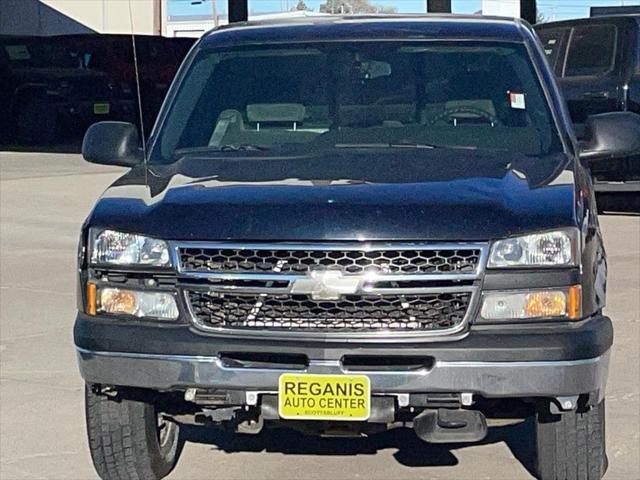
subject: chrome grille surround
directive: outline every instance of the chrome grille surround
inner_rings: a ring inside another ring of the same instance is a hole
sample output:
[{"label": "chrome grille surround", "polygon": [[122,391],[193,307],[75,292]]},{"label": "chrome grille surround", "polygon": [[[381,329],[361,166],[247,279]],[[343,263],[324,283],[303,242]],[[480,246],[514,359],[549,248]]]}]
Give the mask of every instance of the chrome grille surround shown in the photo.
[{"label": "chrome grille surround", "polygon": [[[286,243],[175,242],[170,245],[174,263],[178,270],[178,284],[193,323],[199,329],[213,333],[258,338],[267,336],[285,339],[336,340],[369,339],[391,342],[401,338],[432,338],[446,340],[452,335],[463,333],[478,306],[480,286],[488,253],[488,243],[360,242]],[[435,269],[426,274],[417,267],[412,273],[387,267],[380,263],[369,269],[352,273],[320,263],[309,264],[305,271],[283,270],[281,264],[260,271],[216,270],[189,269],[180,261],[186,249],[211,249],[268,252],[265,256],[275,256],[273,252],[318,252],[316,259],[351,257],[368,258],[366,253],[375,252],[377,258],[387,258],[388,252],[401,252],[409,258],[458,258],[464,268]],[[461,315],[460,309],[440,310],[454,312],[452,318],[437,318],[428,308],[429,302],[438,302],[438,296],[445,301],[455,298],[463,299],[466,307]],[[224,297],[242,307],[228,323],[223,313],[235,305],[224,306]],[[243,322],[240,317],[246,312],[243,300],[252,297],[257,300]],[[194,297],[209,298],[210,305],[203,310],[200,302],[191,303]],[[475,256],[473,269],[468,268],[466,260]],[[209,316],[212,312],[209,307],[220,309],[217,315]],[[385,308],[390,312],[388,317],[384,315]],[[458,256],[463,251],[473,253]],[[408,252],[421,252],[415,256]],[[345,312],[338,311],[348,306]]]},{"label": "chrome grille surround", "polygon": [[308,295],[275,295],[227,293],[221,294],[190,290],[187,295],[194,315],[202,322],[212,327],[248,329],[263,328],[284,331],[288,329],[301,329],[326,332],[351,332],[355,330],[423,331],[448,329],[454,327],[463,320],[471,297],[471,292],[441,293],[384,296],[380,295],[346,295],[336,300],[314,300]]},{"label": "chrome grille surround", "polygon": [[206,246],[179,247],[177,251],[181,269],[192,272],[242,273],[268,273],[278,269],[279,272],[303,275],[314,270],[336,270],[348,275],[354,275],[374,272],[385,273],[411,274],[468,273],[475,271],[480,260],[481,250],[477,248],[415,249],[373,247],[365,250],[302,248],[283,247],[269,248],[243,245],[245,246]]}]

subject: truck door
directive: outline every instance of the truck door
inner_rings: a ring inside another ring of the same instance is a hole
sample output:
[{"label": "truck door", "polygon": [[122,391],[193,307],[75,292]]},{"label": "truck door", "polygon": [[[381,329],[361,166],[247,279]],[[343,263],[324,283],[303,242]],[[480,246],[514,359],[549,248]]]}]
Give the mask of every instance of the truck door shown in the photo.
[{"label": "truck door", "polygon": [[620,101],[623,95],[621,70],[623,66],[623,58],[625,38],[624,32],[615,23],[599,23],[589,25],[575,26],[569,35],[567,51],[560,80],[560,84],[566,98],[571,116],[576,126],[576,132],[580,136],[581,126],[589,115],[620,110]]},{"label": "truck door", "polygon": [[632,39],[632,49],[635,53],[635,64],[632,70],[632,74],[630,76],[627,105],[628,110],[640,114],[640,15],[633,24],[631,39]]},{"label": "truck door", "polygon": [[542,44],[548,62],[553,72],[557,77],[561,77],[565,59],[568,40],[572,29],[568,26],[564,27],[547,28],[543,27],[537,31]]}]

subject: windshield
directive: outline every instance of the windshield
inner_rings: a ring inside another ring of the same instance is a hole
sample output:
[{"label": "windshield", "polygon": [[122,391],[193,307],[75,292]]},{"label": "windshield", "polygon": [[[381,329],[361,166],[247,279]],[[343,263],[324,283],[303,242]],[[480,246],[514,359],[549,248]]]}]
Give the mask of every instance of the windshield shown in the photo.
[{"label": "windshield", "polygon": [[197,54],[181,84],[158,136],[152,162],[169,163],[185,155],[242,151],[244,155],[260,155],[263,150],[272,153],[317,153],[324,149],[347,148],[463,148],[504,150],[533,155],[548,154],[562,149],[546,100],[524,45],[504,42],[337,42],[240,48],[225,50],[203,50]]}]

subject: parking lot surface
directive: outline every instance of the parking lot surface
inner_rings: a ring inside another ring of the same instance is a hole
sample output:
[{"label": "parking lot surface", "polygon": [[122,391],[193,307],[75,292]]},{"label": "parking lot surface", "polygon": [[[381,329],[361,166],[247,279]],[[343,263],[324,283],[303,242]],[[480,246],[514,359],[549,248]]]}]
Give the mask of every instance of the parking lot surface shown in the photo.
[{"label": "parking lot surface", "polygon": [[[89,165],[77,155],[58,154],[0,153],[0,478],[4,479],[95,479],[85,438],[82,384],[76,365],[71,331],[75,314],[75,254],[80,226],[96,198],[123,170]],[[169,478],[175,480],[226,479],[403,479],[508,480],[530,479],[533,456],[529,423],[494,428],[480,445],[428,445],[418,440],[410,430],[398,430],[363,439],[332,439],[309,437],[282,430],[268,431],[257,436],[240,438],[209,430],[194,428],[187,431],[188,441],[179,464]],[[608,215],[600,217],[609,258],[608,315],[614,319],[616,336],[607,393],[607,435],[610,466],[606,479],[640,479],[640,217]]]}]

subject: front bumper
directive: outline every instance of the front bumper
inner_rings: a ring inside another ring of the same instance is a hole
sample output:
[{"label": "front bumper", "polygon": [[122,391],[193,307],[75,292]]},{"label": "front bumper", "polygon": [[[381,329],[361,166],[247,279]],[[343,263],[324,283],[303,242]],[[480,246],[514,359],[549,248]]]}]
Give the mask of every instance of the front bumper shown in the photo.
[{"label": "front bumper", "polygon": [[636,180],[631,180],[627,181],[621,181],[617,182],[613,181],[594,181],[594,188],[597,193],[630,193],[628,194],[636,193],[634,194],[640,193],[640,181]]},{"label": "front bumper", "polygon": [[[489,397],[541,397],[568,396],[589,393],[602,397],[605,389],[613,331],[610,319],[601,315],[579,323],[562,325],[473,326],[465,337],[449,341],[381,344],[357,342],[328,343],[294,342],[224,338],[199,332],[188,326],[167,326],[161,328],[147,324],[115,324],[111,321],[79,314],[75,328],[75,340],[82,377],[89,383],[146,388],[165,391],[195,387],[263,391],[277,391],[278,377],[287,371],[326,374],[363,373],[370,377],[373,393],[404,393],[467,392]],[[298,354],[309,358],[306,369],[231,367],[220,359],[227,352],[248,353]],[[430,357],[433,361],[423,368],[415,370],[356,371],[342,363],[345,356],[393,357],[412,356]]]},{"label": "front bumper", "polygon": [[289,372],[320,374],[360,373],[369,376],[373,393],[467,392],[481,395],[485,397],[533,397],[578,395],[584,393],[595,393],[599,399],[604,395],[609,361],[609,351],[599,357],[573,361],[511,362],[461,362],[437,361],[429,368],[412,371],[356,371],[345,368],[340,361],[312,360],[304,370],[267,369],[263,368],[231,368],[224,366],[218,357],[171,355],[156,355],[89,351],[77,349],[81,373],[87,382],[111,385],[122,385],[161,390],[185,389],[191,387],[249,390],[273,392],[277,391],[279,375]]},{"label": "front bumper", "polygon": [[[132,120],[136,118],[136,104],[134,100],[122,99],[112,100],[70,100],[53,104],[57,117],[61,122],[86,125],[105,120]],[[95,108],[96,104],[103,105],[108,105],[108,112],[102,113],[96,113]]]}]

